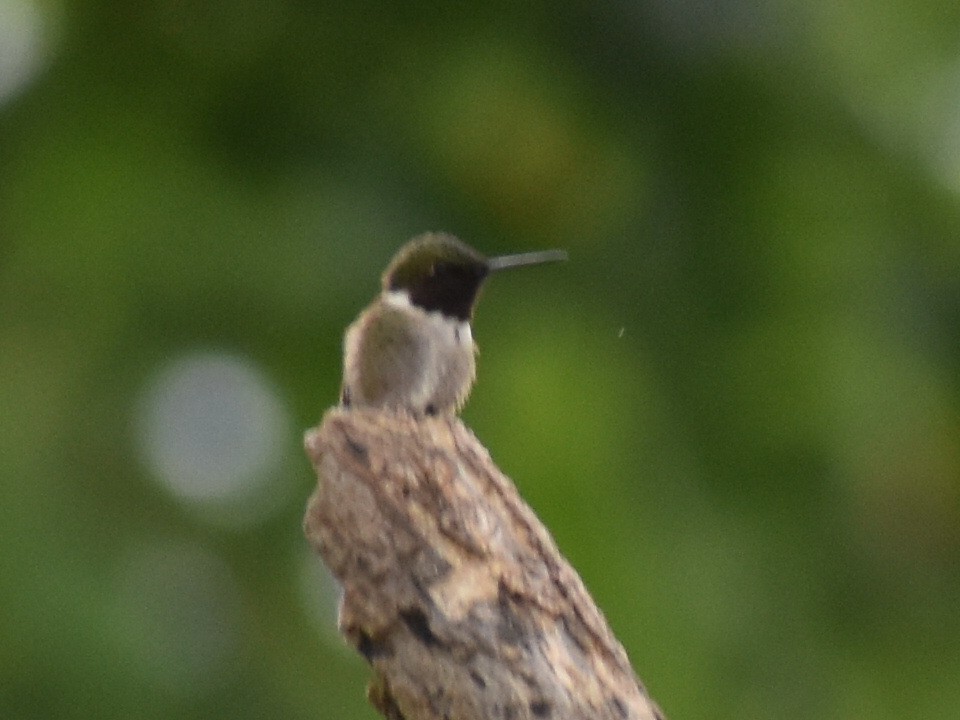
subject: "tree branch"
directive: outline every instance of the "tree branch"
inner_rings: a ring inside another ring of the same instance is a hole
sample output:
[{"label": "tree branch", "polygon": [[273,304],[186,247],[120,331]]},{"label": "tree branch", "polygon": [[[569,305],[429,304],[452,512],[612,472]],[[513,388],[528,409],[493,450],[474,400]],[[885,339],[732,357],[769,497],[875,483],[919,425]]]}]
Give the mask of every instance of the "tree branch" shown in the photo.
[{"label": "tree branch", "polygon": [[309,501],[305,521],[305,534],[344,587],[339,619],[341,632],[375,669],[368,697],[386,718],[413,720],[544,720],[655,720],[663,717],[634,674],[627,657],[578,577],[530,508],[520,498],[513,483],[496,468],[487,451],[458,419],[414,418],[385,410],[329,410],[320,427],[307,432],[304,443],[318,476],[318,487]]}]

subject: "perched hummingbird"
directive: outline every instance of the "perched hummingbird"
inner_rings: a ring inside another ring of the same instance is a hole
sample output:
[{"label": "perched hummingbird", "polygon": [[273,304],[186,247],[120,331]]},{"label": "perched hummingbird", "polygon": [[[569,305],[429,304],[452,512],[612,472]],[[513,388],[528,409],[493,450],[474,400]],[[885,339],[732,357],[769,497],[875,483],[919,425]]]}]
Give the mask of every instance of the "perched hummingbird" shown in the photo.
[{"label": "perched hummingbird", "polygon": [[346,332],[341,404],[346,407],[367,406],[403,409],[415,414],[454,415],[466,401],[475,379],[475,347],[470,323],[479,292],[488,275],[506,269],[564,260],[567,253],[555,250],[486,258],[453,235],[442,233],[426,233],[411,240],[399,250],[382,276],[382,292],[359,316]]}]

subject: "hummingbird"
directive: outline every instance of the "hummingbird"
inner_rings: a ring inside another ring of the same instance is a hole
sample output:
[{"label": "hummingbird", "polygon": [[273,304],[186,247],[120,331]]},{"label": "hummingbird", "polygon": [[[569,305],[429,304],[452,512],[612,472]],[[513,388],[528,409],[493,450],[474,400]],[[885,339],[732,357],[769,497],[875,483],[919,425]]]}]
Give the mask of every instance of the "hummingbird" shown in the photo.
[{"label": "hummingbird", "polygon": [[381,407],[407,411],[415,415],[455,415],[463,406],[475,381],[477,349],[473,339],[471,321],[480,291],[487,277],[502,270],[565,260],[567,256],[564,251],[550,250],[487,258],[453,235],[439,232],[418,235],[400,248],[382,275],[382,292],[347,329],[344,341],[344,365],[340,404],[345,407]]}]

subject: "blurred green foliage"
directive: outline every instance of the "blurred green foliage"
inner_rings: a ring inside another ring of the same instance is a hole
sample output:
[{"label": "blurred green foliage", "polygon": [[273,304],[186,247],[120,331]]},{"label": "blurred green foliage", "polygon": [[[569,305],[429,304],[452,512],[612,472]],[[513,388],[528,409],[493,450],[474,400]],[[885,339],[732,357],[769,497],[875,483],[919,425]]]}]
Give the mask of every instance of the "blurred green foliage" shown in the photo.
[{"label": "blurred green foliage", "polygon": [[[654,697],[672,718],[941,717],[960,704],[960,8],[932,2],[687,3],[647,2],[453,5],[242,0],[230,2],[0,0],[0,159],[0,716],[7,718],[373,718],[362,696],[367,669],[334,636],[333,590],[317,577],[299,528],[311,477],[298,437],[337,397],[341,332],[376,291],[378,274],[398,245],[420,231],[445,228],[490,253],[563,246],[572,258],[562,267],[499,278],[486,291],[476,319],[481,378],[464,416],[549,526],[597,598]],[[280,458],[258,473],[278,499],[261,513],[231,520],[157,482],[139,420],[158,373],[201,352],[250,363],[289,418]]]}]

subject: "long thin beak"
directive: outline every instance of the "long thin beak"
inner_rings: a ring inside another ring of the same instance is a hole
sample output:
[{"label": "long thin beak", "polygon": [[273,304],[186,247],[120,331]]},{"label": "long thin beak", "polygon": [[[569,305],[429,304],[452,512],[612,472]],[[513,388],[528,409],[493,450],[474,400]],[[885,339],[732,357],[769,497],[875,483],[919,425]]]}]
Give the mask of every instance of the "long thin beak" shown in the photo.
[{"label": "long thin beak", "polygon": [[494,257],[487,260],[487,269],[491,274],[502,270],[568,260],[568,256],[565,250],[547,250]]}]

